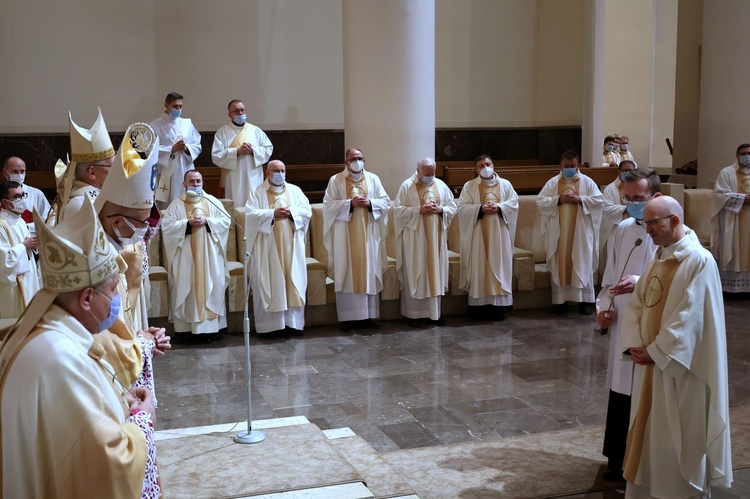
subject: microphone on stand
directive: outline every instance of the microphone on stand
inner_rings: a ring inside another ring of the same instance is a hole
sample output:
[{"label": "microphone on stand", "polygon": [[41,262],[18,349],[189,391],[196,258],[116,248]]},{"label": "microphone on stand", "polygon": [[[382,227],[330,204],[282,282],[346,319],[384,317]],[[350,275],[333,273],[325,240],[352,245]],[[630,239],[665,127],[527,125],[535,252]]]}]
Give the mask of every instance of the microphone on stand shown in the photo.
[{"label": "microphone on stand", "polygon": [[[264,433],[258,430],[252,430],[252,399],[251,376],[250,339],[249,335],[250,331],[249,311],[248,307],[249,299],[249,289],[248,270],[250,254],[247,248],[247,243],[244,228],[233,219],[231,215],[227,214],[231,222],[242,231],[242,236],[244,252],[243,270],[244,288],[244,305],[243,332],[246,354],[247,397],[247,430],[239,433],[232,438],[235,443],[249,444],[262,442],[266,438]],[[198,194],[193,191],[187,190],[186,197],[193,199],[203,199],[218,208],[223,213],[227,213],[209,198],[202,194]]]},{"label": "microphone on stand", "polygon": [[[636,247],[640,246],[643,242],[642,238],[638,238],[635,242],[628,255],[624,265],[620,276],[617,282],[619,283],[622,279],[624,275],[627,265],[632,254]],[[597,321],[595,324],[595,331],[599,331],[601,335],[606,335],[609,328],[601,328]],[[614,296],[611,301],[609,306],[605,312],[605,318],[610,319],[611,317],[609,314],[613,306],[614,302]]]}]

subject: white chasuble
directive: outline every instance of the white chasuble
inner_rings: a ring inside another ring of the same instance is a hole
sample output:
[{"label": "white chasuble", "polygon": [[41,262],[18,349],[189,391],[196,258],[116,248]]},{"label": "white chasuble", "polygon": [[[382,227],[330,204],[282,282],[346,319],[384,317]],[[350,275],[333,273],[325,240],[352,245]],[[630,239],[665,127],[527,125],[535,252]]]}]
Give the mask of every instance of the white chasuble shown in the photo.
[{"label": "white chasuble", "polygon": [[[159,176],[155,193],[155,200],[163,204],[164,208],[184,191],[183,180],[187,171],[195,169],[194,162],[202,150],[200,135],[190,119],[180,118],[173,119],[169,114],[165,113],[150,124],[159,138],[158,169]],[[189,150],[172,153],[172,146],[182,139]]]},{"label": "white chasuble", "polygon": [[[224,197],[232,199],[236,207],[244,206],[254,189],[263,182],[263,171],[262,167],[270,158],[273,151],[273,146],[265,133],[259,128],[247,122],[243,127],[232,124],[222,126],[215,134],[212,150],[212,159],[215,165],[223,169],[222,173],[224,192]],[[254,154],[238,154],[238,149],[245,143],[251,144]]]},{"label": "white chasuble", "polygon": [[750,169],[743,169],[736,163],[721,170],[714,187],[712,210],[712,225],[711,250],[718,262],[721,275],[723,290],[727,292],[750,292],[750,209],[744,203],[745,196],[750,193]]},{"label": "white chasuble", "polygon": [[[230,221],[229,215],[217,199],[207,194],[197,198],[187,198],[183,192],[167,209],[161,226],[170,280],[170,317],[174,322],[176,332],[190,331],[195,334],[214,333],[226,326],[226,312],[225,293],[229,278],[226,256],[226,250]],[[201,216],[206,218],[207,224],[201,227],[189,226],[188,217]]]},{"label": "white chasuble", "polygon": [[[253,292],[253,302],[256,330],[260,334],[289,328],[304,329],[304,307],[306,298],[307,278],[305,236],[312,213],[308,199],[298,187],[287,183],[281,188],[272,185],[266,180],[256,188],[246,204],[246,224],[248,247],[251,257],[250,281]],[[291,218],[274,219],[274,209],[287,206],[291,213]]]},{"label": "white chasuble", "polygon": [[728,412],[728,380],[724,309],[718,269],[710,253],[702,247],[692,232],[668,247],[660,249],[644,271],[628,301],[622,328],[622,348],[645,347],[655,364],[635,365],[628,446],[625,470],[628,483],[625,497],[648,493],[656,497],[672,498],[687,497],[708,492],[709,486],[729,486],[732,480],[731,451]]},{"label": "white chasuble", "polygon": [[[513,251],[518,211],[518,197],[510,182],[495,175],[494,185],[489,185],[479,177],[466,183],[463,188],[457,204],[457,210],[460,226],[460,278],[459,287],[469,293],[469,305],[476,306],[481,305],[512,306],[512,277]],[[484,214],[479,218],[482,205],[489,202],[497,203],[501,211],[497,214]]]},{"label": "white chasuble", "polygon": [[5,319],[18,318],[36,293],[40,289],[39,276],[35,259],[31,251],[26,249],[22,242],[31,235],[27,225],[21,216],[3,209],[0,213],[0,318]]}]

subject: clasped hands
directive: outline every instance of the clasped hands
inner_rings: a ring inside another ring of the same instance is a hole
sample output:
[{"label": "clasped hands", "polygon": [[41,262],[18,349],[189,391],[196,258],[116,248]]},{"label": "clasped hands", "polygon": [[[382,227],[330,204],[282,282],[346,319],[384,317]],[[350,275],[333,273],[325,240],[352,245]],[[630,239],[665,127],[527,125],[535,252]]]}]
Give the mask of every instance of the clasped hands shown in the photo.
[{"label": "clasped hands", "polygon": [[254,152],[251,144],[246,142],[244,143],[243,143],[241,147],[237,149],[237,154],[242,155],[254,155]]},{"label": "clasped hands", "polygon": [[180,152],[184,152],[188,150],[188,148],[184,141],[185,140],[181,140],[172,145],[171,152],[173,154]]},{"label": "clasped hands", "polygon": [[366,197],[357,195],[352,198],[351,199],[351,206],[356,207],[368,207],[372,204],[371,203]]},{"label": "clasped hands", "polygon": [[494,214],[498,213],[500,209],[498,205],[497,204],[493,202],[489,202],[481,205],[481,211],[486,214]]},{"label": "clasped hands", "polygon": [[428,202],[421,205],[420,210],[420,214],[441,214],[443,211],[442,207],[438,204],[434,202]]},{"label": "clasped hands", "polygon": [[274,209],[274,219],[286,219],[291,218],[291,212],[289,207],[279,207]]},{"label": "clasped hands", "polygon": [[559,203],[562,204],[579,204],[580,202],[580,198],[578,195],[569,193],[564,193],[559,196]]},{"label": "clasped hands", "polygon": [[167,350],[171,349],[171,337],[166,335],[166,330],[163,328],[149,327],[147,331],[140,331],[141,334],[147,339],[154,341],[154,346],[152,351],[154,356],[161,356],[165,355]]},{"label": "clasped hands", "polygon": [[205,217],[199,216],[189,217],[188,222],[189,224],[194,227],[201,227],[206,225],[207,221]]}]

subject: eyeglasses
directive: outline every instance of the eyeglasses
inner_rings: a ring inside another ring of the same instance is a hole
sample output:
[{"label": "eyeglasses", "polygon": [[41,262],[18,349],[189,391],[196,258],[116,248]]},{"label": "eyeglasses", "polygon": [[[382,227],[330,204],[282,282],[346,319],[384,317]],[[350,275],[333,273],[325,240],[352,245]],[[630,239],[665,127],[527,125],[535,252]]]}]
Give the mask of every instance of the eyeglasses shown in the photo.
[{"label": "eyeglasses", "polygon": [[120,214],[111,214],[113,215],[108,215],[107,218],[111,218],[116,216],[120,216],[140,224],[147,227],[151,224],[149,224],[149,219],[145,220],[140,220],[126,215]]},{"label": "eyeglasses", "polygon": [[23,194],[19,194],[12,196],[11,195],[8,199],[12,200],[16,200],[27,199],[28,197],[28,193],[21,193]]},{"label": "eyeglasses", "polygon": [[635,198],[630,198],[627,196],[622,196],[620,199],[623,204],[627,204],[637,202],[647,202],[651,200],[654,196],[653,194],[644,198],[637,197]]},{"label": "eyeglasses", "polygon": [[647,227],[647,228],[653,226],[658,223],[662,221],[670,218],[676,215],[669,215],[667,216],[658,218],[656,219],[639,221],[641,225]]}]

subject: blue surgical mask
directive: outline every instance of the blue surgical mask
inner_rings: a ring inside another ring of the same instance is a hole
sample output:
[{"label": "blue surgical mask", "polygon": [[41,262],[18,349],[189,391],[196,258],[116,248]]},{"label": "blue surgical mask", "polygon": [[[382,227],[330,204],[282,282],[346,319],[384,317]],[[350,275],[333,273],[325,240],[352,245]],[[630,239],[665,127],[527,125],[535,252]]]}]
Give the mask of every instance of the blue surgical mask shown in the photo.
[{"label": "blue surgical mask", "polygon": [[567,179],[571,179],[575,177],[577,173],[578,169],[576,168],[564,168],[563,167],[562,172],[563,177]]},{"label": "blue surgical mask", "polygon": [[97,293],[109,299],[110,301],[110,309],[107,318],[103,321],[100,322],[93,314],[89,309],[89,312],[94,319],[97,320],[99,332],[109,329],[115,322],[120,313],[121,303],[121,295],[118,293],[114,298],[109,298],[105,295],[94,288],[91,288]]},{"label": "blue surgical mask", "polygon": [[203,190],[201,186],[188,186],[187,188],[187,192],[188,191],[194,192],[197,196],[203,196]]},{"label": "blue surgical mask", "polygon": [[169,114],[172,119],[176,119],[180,117],[181,115],[181,109],[173,109],[175,108],[171,109]]},{"label": "blue surgical mask", "polygon": [[243,126],[246,122],[246,114],[240,114],[242,115],[238,115],[233,118],[233,123],[238,126]]},{"label": "blue surgical mask", "polygon": [[281,172],[275,171],[276,172],[272,172],[272,183],[276,186],[282,186],[285,182],[285,172]]},{"label": "blue surgical mask", "polygon": [[435,176],[424,176],[421,178],[421,182],[428,185],[433,183],[435,179]]},{"label": "blue surgical mask", "polygon": [[750,166],[750,154],[740,154],[739,157],[738,161],[741,166],[745,167]]},{"label": "blue surgical mask", "polygon": [[626,209],[630,216],[637,220],[643,220],[644,212],[647,202],[647,201],[635,201],[627,204]]},{"label": "blue surgical mask", "polygon": [[609,145],[605,145],[605,147],[604,147],[607,152],[611,152],[614,148],[614,145],[612,144],[607,144]]},{"label": "blue surgical mask", "polygon": [[629,172],[623,172],[620,174],[620,178],[622,182],[625,182],[625,179],[628,173]]}]

